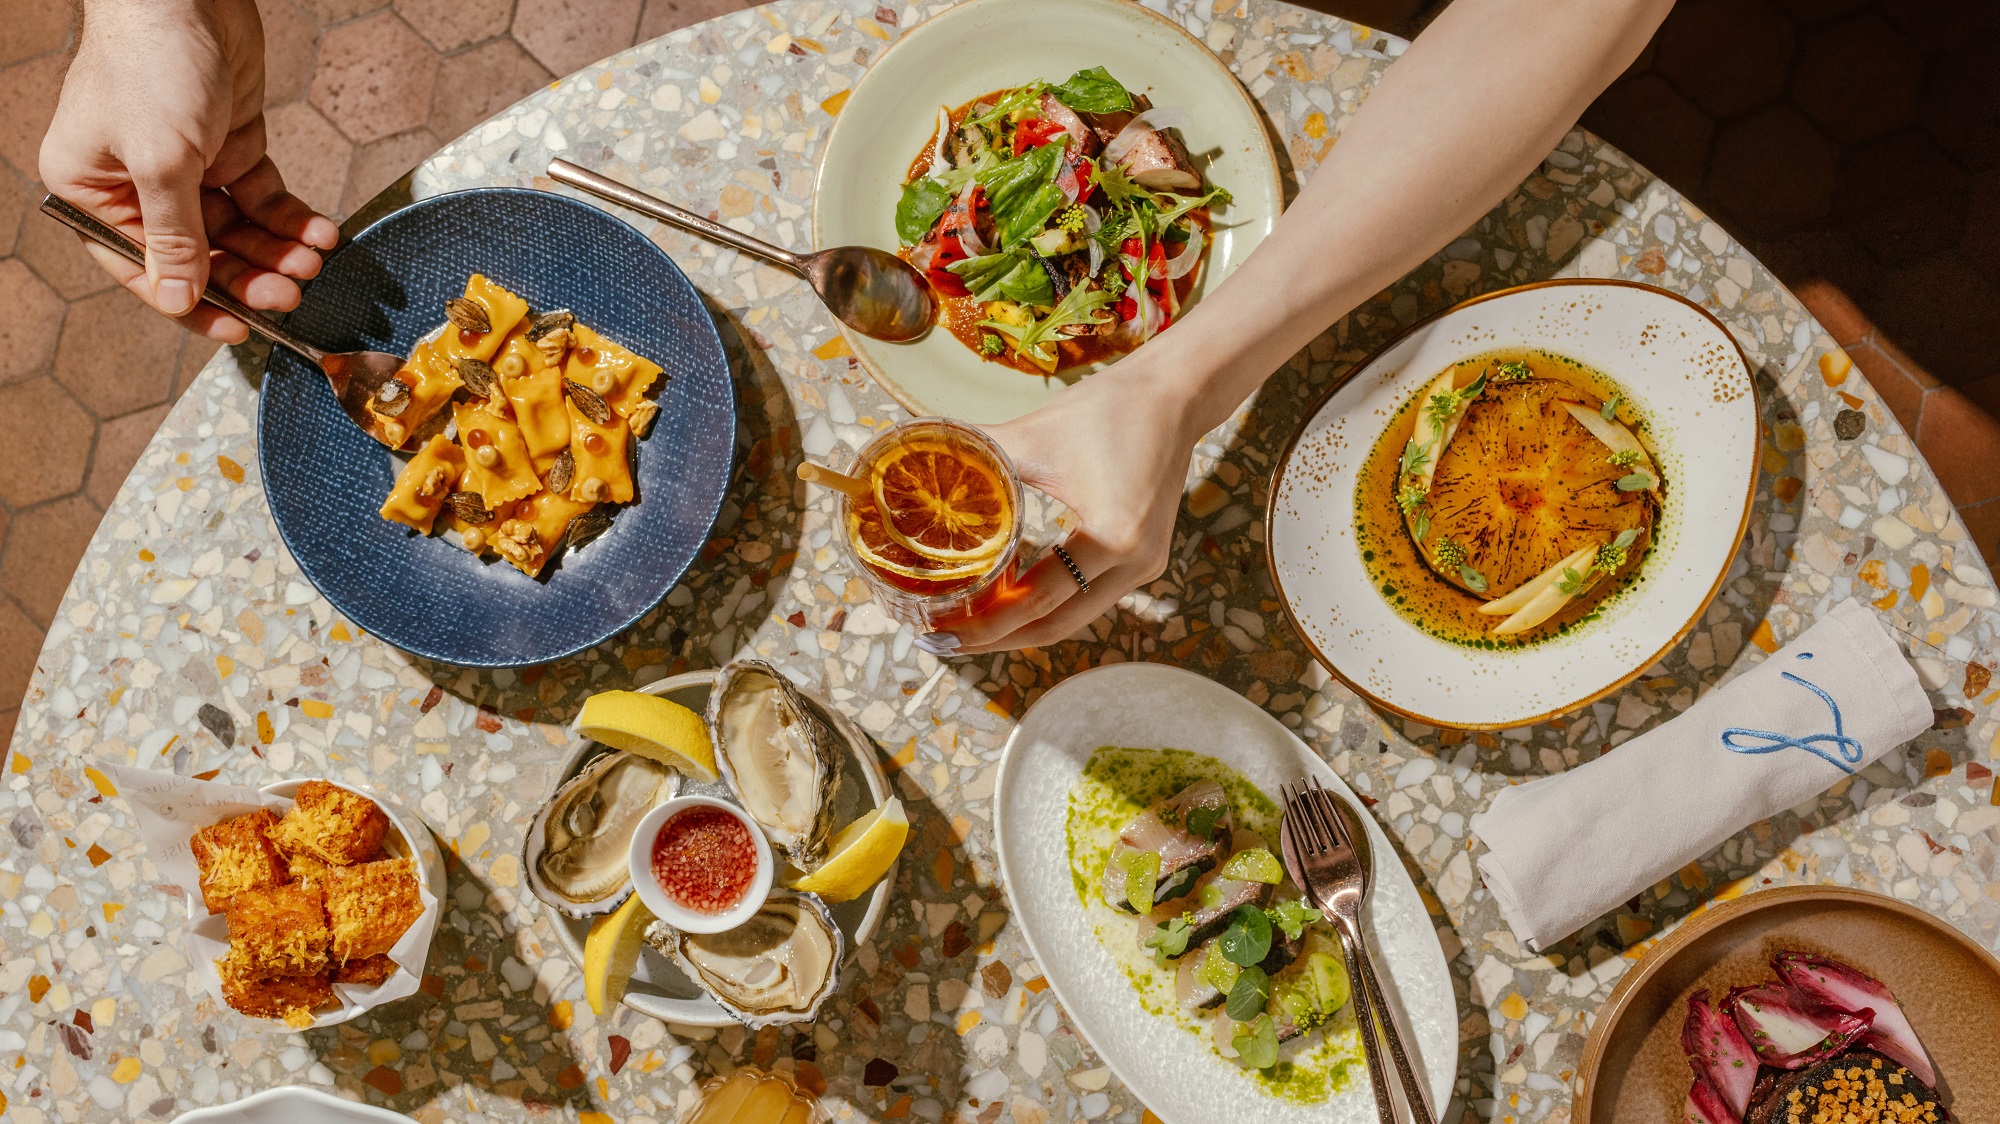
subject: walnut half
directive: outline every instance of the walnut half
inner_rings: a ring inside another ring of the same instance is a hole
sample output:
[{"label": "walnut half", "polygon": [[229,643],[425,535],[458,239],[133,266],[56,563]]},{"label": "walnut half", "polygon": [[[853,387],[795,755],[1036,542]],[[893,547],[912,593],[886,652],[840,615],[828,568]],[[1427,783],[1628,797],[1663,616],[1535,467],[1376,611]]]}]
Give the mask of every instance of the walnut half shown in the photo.
[{"label": "walnut half", "polygon": [[532,524],[519,520],[509,520],[502,524],[494,535],[491,545],[505,560],[522,566],[530,563],[538,551],[540,546],[537,532]]}]

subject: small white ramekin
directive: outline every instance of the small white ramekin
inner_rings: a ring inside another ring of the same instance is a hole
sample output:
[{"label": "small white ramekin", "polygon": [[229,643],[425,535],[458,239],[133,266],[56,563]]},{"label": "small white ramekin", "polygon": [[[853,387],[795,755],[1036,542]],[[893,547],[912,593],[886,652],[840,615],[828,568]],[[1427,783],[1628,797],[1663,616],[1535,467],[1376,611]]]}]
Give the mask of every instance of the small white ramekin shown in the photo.
[{"label": "small white ramekin", "polygon": [[[654,807],[639,823],[633,833],[628,858],[631,880],[642,903],[657,917],[677,929],[691,933],[717,933],[732,929],[748,920],[767,900],[774,880],[775,866],[770,844],[760,826],[741,807],[725,801],[701,795],[683,795]],[[733,908],[720,913],[702,913],[687,908],[670,899],[651,870],[654,846],[664,825],[677,814],[696,807],[716,808],[726,812],[743,824],[750,834],[756,854],[756,868],[744,896]]]}]

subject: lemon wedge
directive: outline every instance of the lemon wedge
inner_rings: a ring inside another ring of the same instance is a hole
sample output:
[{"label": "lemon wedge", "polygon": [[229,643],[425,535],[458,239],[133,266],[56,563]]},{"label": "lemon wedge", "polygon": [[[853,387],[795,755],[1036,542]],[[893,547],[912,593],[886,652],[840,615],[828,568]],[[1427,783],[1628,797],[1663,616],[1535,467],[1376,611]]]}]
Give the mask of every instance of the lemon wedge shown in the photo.
[{"label": "lemon wedge", "polygon": [[593,1013],[601,1017],[620,1002],[644,948],[643,930],[654,918],[635,892],[613,913],[599,918],[593,923],[586,939],[583,963],[586,999]]},{"label": "lemon wedge", "polygon": [[883,877],[896,860],[908,837],[909,824],[899,799],[892,797],[885,805],[862,816],[842,829],[830,842],[828,857],[817,869],[791,884],[794,889],[817,894],[828,903],[846,902],[861,896]]},{"label": "lemon wedge", "polygon": [[614,748],[635,753],[658,761],[704,782],[718,780],[714,749],[704,720],[689,708],[657,696],[628,691],[608,691],[590,696],[583,705],[578,727],[583,736]]}]

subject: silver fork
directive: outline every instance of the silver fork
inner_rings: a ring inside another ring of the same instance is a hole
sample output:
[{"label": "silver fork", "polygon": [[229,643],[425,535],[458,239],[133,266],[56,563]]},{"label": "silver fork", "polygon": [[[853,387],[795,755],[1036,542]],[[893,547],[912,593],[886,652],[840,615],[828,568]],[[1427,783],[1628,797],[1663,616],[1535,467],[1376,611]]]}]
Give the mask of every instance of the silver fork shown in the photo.
[{"label": "silver fork", "polygon": [[1352,996],[1376,1099],[1378,1117],[1382,1124],[1395,1124],[1398,1118],[1391,1098],[1378,1032],[1386,1041],[1405,1099],[1417,1124],[1436,1124],[1423,1089],[1408,1058],[1394,1015],[1379,987],[1365,940],[1361,912],[1368,887],[1367,852],[1355,845],[1333,796],[1313,779],[1300,786],[1280,786],[1287,805],[1281,832],[1281,847],[1288,872],[1340,929]]}]

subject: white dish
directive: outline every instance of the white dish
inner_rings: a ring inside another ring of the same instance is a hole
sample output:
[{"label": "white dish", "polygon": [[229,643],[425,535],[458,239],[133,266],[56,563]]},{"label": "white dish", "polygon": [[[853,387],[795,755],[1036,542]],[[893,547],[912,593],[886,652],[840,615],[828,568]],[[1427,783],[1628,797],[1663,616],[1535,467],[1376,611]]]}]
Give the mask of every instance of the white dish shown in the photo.
[{"label": "white dish", "polygon": [[380,1122],[408,1122],[412,1117],[368,1105],[349,1101],[304,1086],[284,1086],[262,1092],[230,1104],[196,1109],[175,1118],[173,1124],[366,1124]]},{"label": "white dish", "polygon": [[[1532,724],[1588,704],[1636,678],[1686,637],[1719,587],[1748,525],[1759,459],[1758,412],[1752,370],[1731,336],[1708,312],[1674,294],[1626,281],[1554,280],[1478,297],[1417,325],[1366,361],[1316,408],[1280,461],[1267,514],[1270,563],[1286,612],[1324,666],[1376,706],[1432,726],[1495,730]],[[1603,602],[1595,620],[1526,648],[1495,651],[1469,648],[1432,637],[1402,615],[1373,586],[1356,541],[1355,481],[1364,461],[1395,412],[1450,363],[1481,353],[1511,348],[1544,349],[1581,361],[1613,379],[1646,420],[1666,484],[1665,503],[1636,582]]]},{"label": "white dish", "polygon": [[[1279,785],[1314,776],[1361,807],[1343,781],[1299,739],[1264,711],[1220,684],[1179,668],[1142,663],[1101,666],[1056,685],[1025,714],[1005,748],[995,800],[997,851],[1005,889],[1026,941],[1068,1015],[1114,1072],[1166,1124],[1213,1124],[1224,1121],[1370,1124],[1377,1119],[1365,1072],[1323,1104],[1301,1105],[1273,1098],[1208,1043],[1168,1018],[1149,1013],[1096,932],[1073,887],[1065,830],[1068,794],[1094,751],[1103,746],[1175,748],[1207,754],[1234,768],[1275,801]],[[1385,994],[1404,1012],[1409,1044],[1441,1117],[1452,1090],[1458,1044],[1458,1010],[1446,961],[1416,888],[1374,818],[1364,816],[1375,860],[1370,931]]]},{"label": "white dish", "polygon": [[[719,933],[742,924],[764,904],[771,891],[775,866],[767,837],[739,804],[703,795],[682,795],[656,806],[636,825],[628,854],[628,870],[636,892],[646,910],[675,928],[688,933]],[[749,887],[734,907],[717,914],[700,914],[681,905],[670,898],[652,872],[652,854],[657,838],[669,819],[689,809],[699,807],[720,809],[738,821],[748,832],[756,853],[756,867]]]},{"label": "white dish", "polygon": [[[1192,120],[1180,133],[1208,180],[1231,191],[1233,203],[1215,211],[1214,242],[1193,295],[1198,300],[1245,260],[1282,211],[1282,188],[1275,156],[1258,109],[1227,66],[1176,23],[1129,0],[970,0],[911,28],[877,59],[850,94],[827,138],[815,188],[814,228],[817,247],[855,244],[893,250],[899,245],[893,214],[909,164],[934,136],[939,105],[956,107],[981,95],[1036,79],[1061,82],[1077,71],[1101,65],[1134,92],[1147,94],[1155,105],[1183,108]],[[999,423],[1027,413],[1085,369],[1042,378],[981,360],[942,327],[907,345],[878,342],[842,328],[849,346],[882,387],[914,415],[946,416],[977,424]],[[1023,34],[1023,29],[1059,29],[1060,33]]]},{"label": "white dish", "polygon": [[[369,799],[382,809],[407,851],[389,847],[390,856],[410,858],[422,892],[431,900],[428,909],[410,927],[434,935],[438,913],[445,898],[447,876],[440,851],[424,820],[404,809],[399,802],[369,787],[328,778],[328,782]],[[343,1004],[339,1008],[317,1014],[312,1022],[301,1028],[269,1019],[273,1026],[294,1033],[345,1023],[380,1005],[403,998],[416,990],[425,962],[420,958],[413,968],[405,968],[381,984],[369,987],[347,984],[333,985]],[[228,930],[225,916],[208,914],[198,891],[184,891],[190,932],[226,943]],[[307,778],[294,778],[263,785],[259,792],[291,801]],[[203,976],[211,982],[211,991],[220,995],[220,983],[212,959],[199,955]],[[429,938],[422,944],[427,959]]]},{"label": "white dish", "polygon": [[[688,1026],[721,1027],[741,1025],[663,955],[650,948],[646,949],[622,999],[625,1006],[653,1018]],[[864,732],[817,695],[801,687],[801,691],[841,736],[849,751],[843,763],[842,794],[836,807],[836,825],[843,825],[888,801],[892,793],[873,744]],[[896,879],[894,865],[868,893],[850,902],[828,904],[836,923],[846,936],[848,957],[869,940],[879,926]],[[704,715],[716,670],[683,673],[635,689],[642,693],[660,695]],[[574,963],[581,966],[591,920],[552,916],[559,941]],[[609,749],[579,736],[572,723],[573,746],[552,780],[550,791],[575,774],[584,763]],[[679,793],[712,795],[733,801],[725,785],[682,778]]]}]

